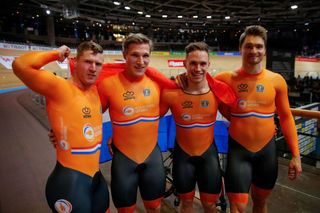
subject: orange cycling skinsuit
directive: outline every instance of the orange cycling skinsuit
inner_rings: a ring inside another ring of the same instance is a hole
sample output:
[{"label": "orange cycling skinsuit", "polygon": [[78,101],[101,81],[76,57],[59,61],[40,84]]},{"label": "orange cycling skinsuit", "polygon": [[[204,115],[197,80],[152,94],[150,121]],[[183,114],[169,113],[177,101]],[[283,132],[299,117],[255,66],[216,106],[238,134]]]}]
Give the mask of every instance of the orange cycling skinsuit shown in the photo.
[{"label": "orange cycling skinsuit", "polygon": [[113,156],[111,172],[112,179],[111,184],[111,190],[114,204],[120,210],[133,210],[135,206],[138,185],[145,206],[150,208],[159,206],[164,193],[165,185],[165,177],[161,153],[157,144],[159,117],[159,108],[160,90],[157,84],[146,76],[138,80],[133,80],[126,76],[125,71],[100,81],[98,88],[103,110],[109,107],[110,118],[112,123],[113,139]]},{"label": "orange cycling skinsuit", "polygon": [[206,93],[202,94],[190,94],[180,89],[172,89],[170,90],[164,89],[161,96],[161,114],[164,114],[170,108],[175,120],[176,126],[176,142],[173,155],[173,180],[181,199],[193,199],[195,192],[195,186],[198,182],[201,200],[208,202],[215,202],[219,195],[221,188],[221,175],[218,157],[217,149],[214,143],[214,127],[219,101],[210,90]]},{"label": "orange cycling skinsuit", "polygon": [[[109,198],[107,185],[99,169],[99,160],[102,135],[102,121],[101,106],[97,89],[95,85],[86,90],[81,90],[70,81],[54,75],[50,72],[40,71],[40,68],[46,64],[59,58],[59,51],[53,51],[49,52],[32,52],[20,57],[19,62],[20,66],[13,67],[23,82],[30,88],[46,97],[46,101],[48,117],[52,128],[56,135],[58,143],[56,150],[57,154],[57,164],[47,181],[46,192],[47,201],[52,211],[59,212],[63,209],[67,212],[100,212],[105,212],[109,207]],[[37,71],[37,75],[30,75],[31,73]]]},{"label": "orange cycling skinsuit", "polygon": [[262,193],[269,193],[274,186],[277,176],[277,160],[274,136],[275,132],[274,115],[276,111],[280,118],[283,135],[284,135],[294,157],[299,155],[296,130],[294,121],[290,111],[286,83],[282,76],[278,74],[265,69],[258,74],[248,74],[241,69],[234,72],[223,72],[216,75],[216,79],[223,81],[232,87],[238,97],[237,106],[232,107],[225,111],[230,119],[230,123],[229,132],[230,136],[229,141],[228,162],[226,176],[226,189],[228,196],[233,202],[244,203],[248,203],[248,193],[252,181],[254,187]]}]

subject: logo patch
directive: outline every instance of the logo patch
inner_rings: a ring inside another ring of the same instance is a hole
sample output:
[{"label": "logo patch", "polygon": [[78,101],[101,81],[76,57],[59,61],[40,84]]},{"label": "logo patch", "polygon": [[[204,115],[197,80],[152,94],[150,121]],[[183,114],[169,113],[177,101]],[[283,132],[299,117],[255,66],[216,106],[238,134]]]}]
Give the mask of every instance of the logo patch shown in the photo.
[{"label": "logo patch", "polygon": [[150,96],[150,92],[151,94],[150,89],[145,89],[144,88],[143,93],[145,97]]},{"label": "logo patch", "polygon": [[93,127],[89,124],[86,124],[83,128],[83,134],[86,139],[90,141],[92,141],[94,138],[94,131]]},{"label": "logo patch", "polygon": [[72,206],[70,202],[64,199],[60,199],[56,201],[54,205],[55,209],[58,213],[70,213],[72,210]]},{"label": "logo patch", "polygon": [[63,150],[68,150],[70,146],[69,145],[67,141],[63,140],[62,139],[59,143],[59,147]]},{"label": "logo patch", "polygon": [[82,107],[83,118],[91,118],[91,111],[89,107],[84,107],[83,109]]},{"label": "logo patch", "polygon": [[192,101],[186,101],[181,104],[183,109],[188,108],[193,108],[193,105]]},{"label": "logo patch", "polygon": [[246,84],[240,84],[236,87],[238,88],[238,92],[248,92],[248,85]]},{"label": "logo patch", "polygon": [[124,107],[122,111],[124,115],[129,116],[133,114],[134,114],[135,111],[133,107],[129,106],[125,106],[127,107]]},{"label": "logo patch", "polygon": [[202,100],[201,103],[201,107],[204,108],[208,108],[209,104],[209,101],[207,100]]},{"label": "logo patch", "polygon": [[125,91],[127,92],[123,93],[124,100],[126,100],[135,99],[134,92],[132,91]]},{"label": "logo patch", "polygon": [[246,108],[247,104],[247,101],[242,99],[241,98],[238,102],[238,107],[242,109]]},{"label": "logo patch", "polygon": [[183,120],[187,121],[191,119],[191,116],[188,114],[182,114],[181,116]]},{"label": "logo patch", "polygon": [[258,84],[257,86],[256,84],[256,92],[262,92],[260,93],[264,92],[264,86],[262,84]]}]

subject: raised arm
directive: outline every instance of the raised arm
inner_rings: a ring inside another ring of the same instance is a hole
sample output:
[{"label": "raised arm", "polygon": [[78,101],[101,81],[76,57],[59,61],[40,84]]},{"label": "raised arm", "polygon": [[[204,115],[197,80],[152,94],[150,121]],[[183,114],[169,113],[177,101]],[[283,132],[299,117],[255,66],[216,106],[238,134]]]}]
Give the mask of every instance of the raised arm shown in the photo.
[{"label": "raised arm", "polygon": [[46,96],[54,95],[56,91],[55,90],[57,87],[57,77],[52,73],[48,71],[44,70],[40,70],[43,66],[53,61],[57,60],[61,62],[65,60],[65,58],[69,56],[70,52],[70,48],[66,46],[62,46],[56,50],[47,52],[33,52],[27,53],[15,59],[13,63],[13,70],[16,76],[25,83],[28,87],[37,92]]},{"label": "raised arm", "polygon": [[290,107],[288,99],[287,85],[284,79],[278,74],[277,77],[274,81],[275,82],[276,96],[275,102],[277,110],[280,120],[280,124],[285,140],[289,147],[292,154],[292,158],[289,165],[289,170],[288,175],[289,179],[294,179],[298,177],[302,171],[301,165],[300,154],[298,143],[298,138],[294,120],[290,110]]}]

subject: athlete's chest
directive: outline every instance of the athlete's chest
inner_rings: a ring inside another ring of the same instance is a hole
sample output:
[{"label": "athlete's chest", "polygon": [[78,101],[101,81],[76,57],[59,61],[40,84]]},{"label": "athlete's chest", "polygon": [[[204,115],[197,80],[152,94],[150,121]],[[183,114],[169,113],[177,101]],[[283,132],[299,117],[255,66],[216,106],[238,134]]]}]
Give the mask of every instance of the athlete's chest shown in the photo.
[{"label": "athlete's chest", "polygon": [[175,99],[172,99],[171,102],[170,107],[176,119],[186,121],[202,121],[215,119],[218,106],[217,100],[215,98],[211,92],[210,92],[206,94],[198,95],[194,95],[186,94],[182,92],[182,93],[178,94]]},{"label": "athlete's chest", "polygon": [[238,108],[242,109],[251,108],[260,108],[273,106],[274,104],[276,94],[274,86],[274,82],[272,82],[272,79],[267,78],[263,79],[249,78],[234,78],[232,82],[232,86],[238,98]]},{"label": "athlete's chest", "polygon": [[143,114],[145,115],[157,113],[158,115],[159,111],[160,91],[155,82],[149,81],[141,81],[143,82],[129,84],[125,82],[118,81],[114,92],[109,96],[110,112],[114,114],[125,116],[135,116]]}]

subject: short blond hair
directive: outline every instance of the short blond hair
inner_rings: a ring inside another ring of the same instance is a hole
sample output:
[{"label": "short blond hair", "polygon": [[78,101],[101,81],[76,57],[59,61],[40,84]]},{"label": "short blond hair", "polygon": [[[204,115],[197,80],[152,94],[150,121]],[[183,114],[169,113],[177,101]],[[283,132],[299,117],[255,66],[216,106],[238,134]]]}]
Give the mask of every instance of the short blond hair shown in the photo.
[{"label": "short blond hair", "polygon": [[153,44],[151,40],[146,36],[145,35],[140,33],[135,33],[137,34],[130,34],[124,41],[122,45],[122,50],[125,54],[127,52],[130,45],[133,44],[148,44],[150,48],[150,52],[151,52],[153,48]]}]

